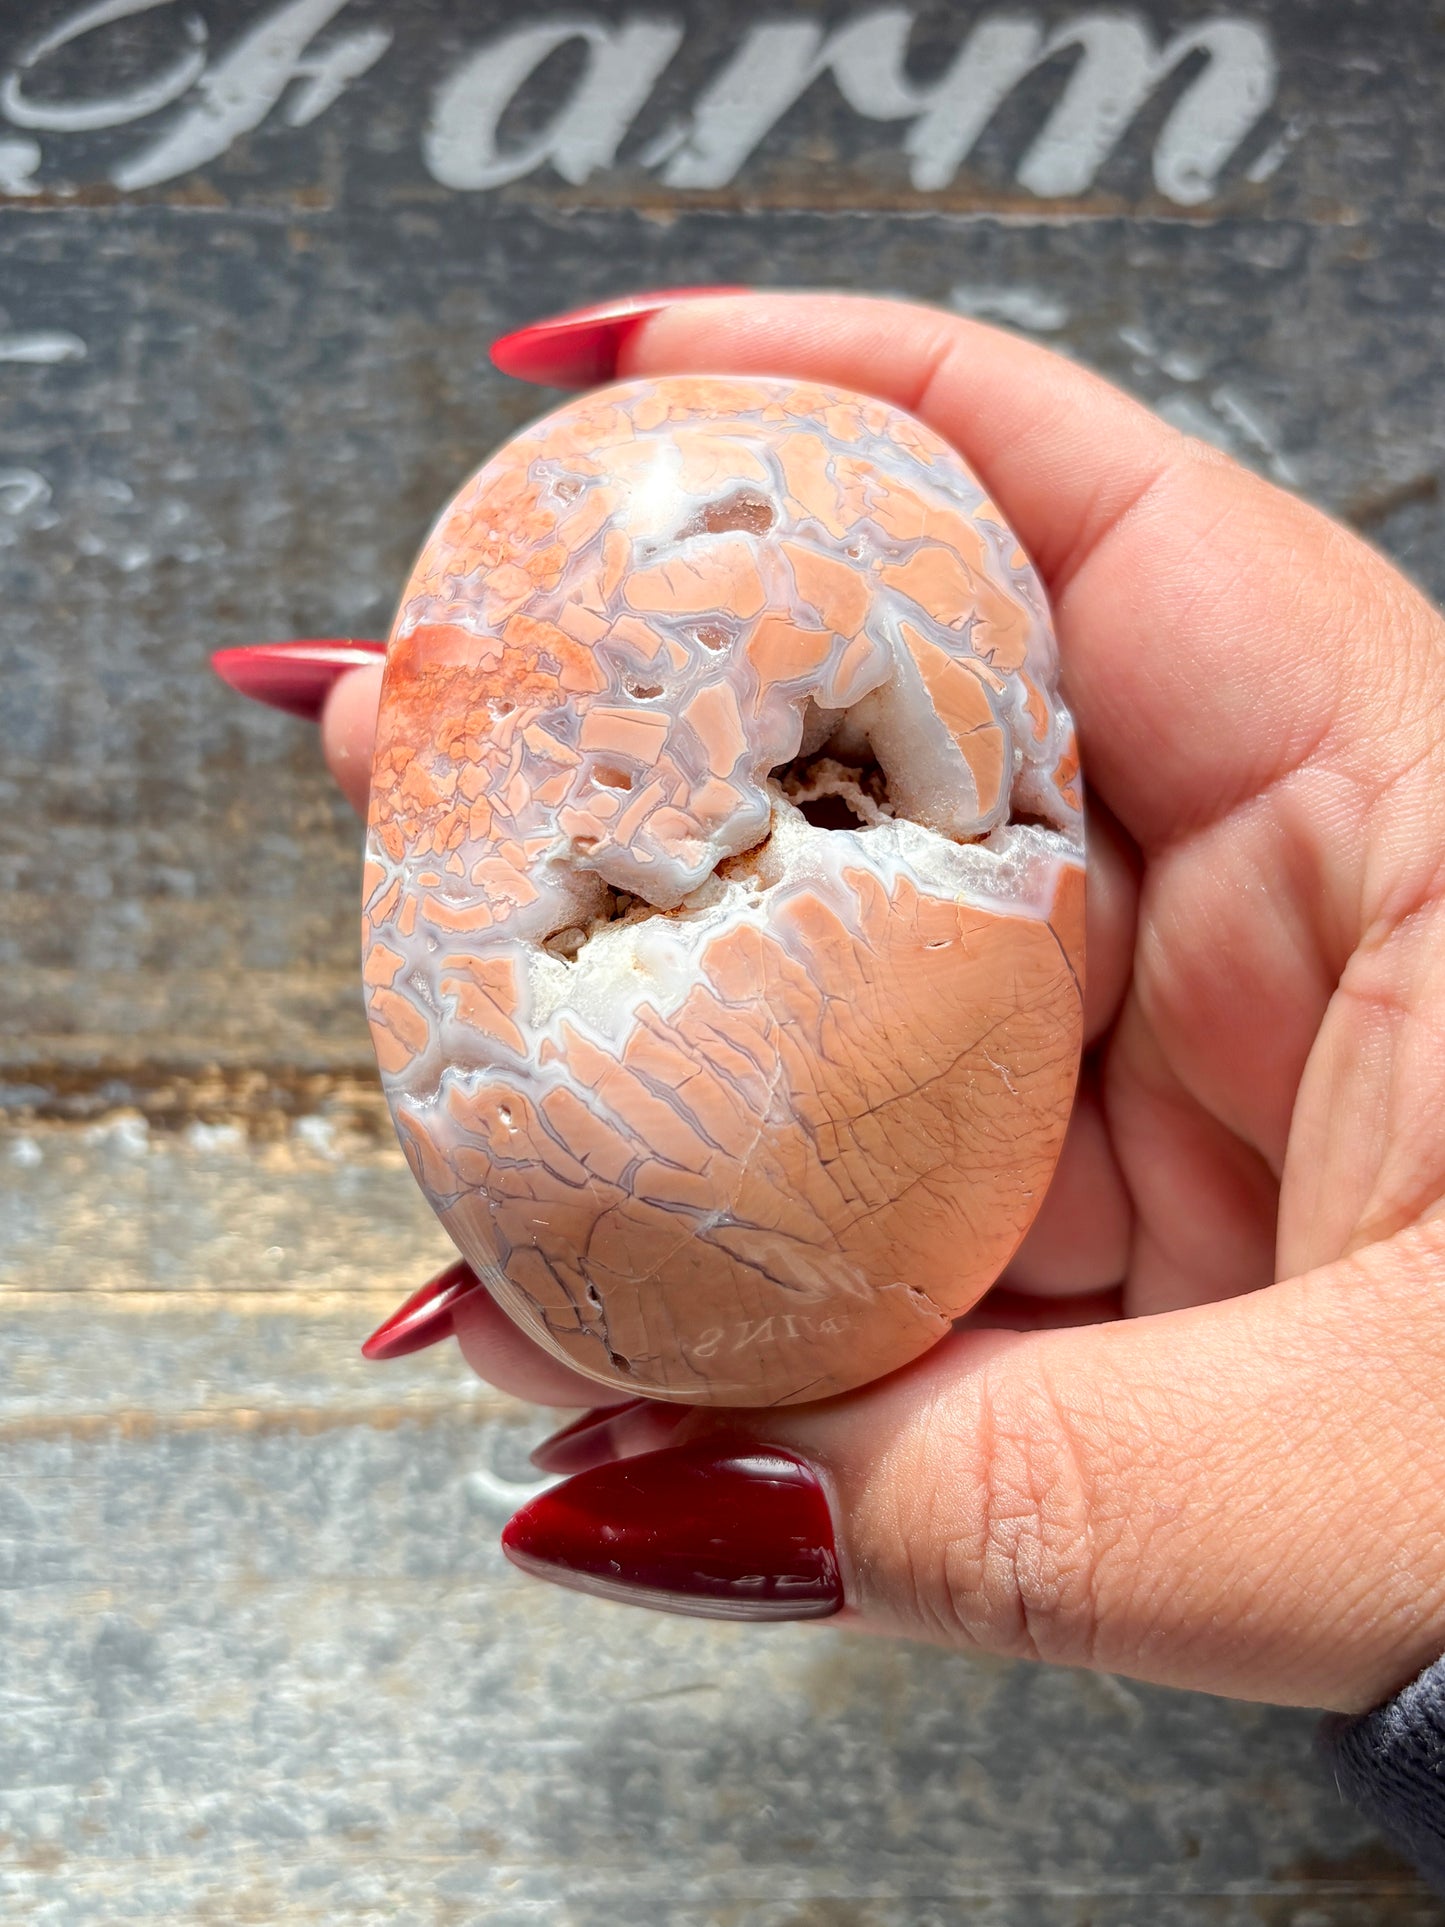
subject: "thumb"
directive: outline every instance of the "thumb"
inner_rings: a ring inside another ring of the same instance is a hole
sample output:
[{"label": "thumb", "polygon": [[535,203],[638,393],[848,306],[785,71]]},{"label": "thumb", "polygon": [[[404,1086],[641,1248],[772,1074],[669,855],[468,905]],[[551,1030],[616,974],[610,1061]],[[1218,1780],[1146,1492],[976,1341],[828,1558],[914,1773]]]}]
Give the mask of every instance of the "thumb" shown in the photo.
[{"label": "thumb", "polygon": [[[748,1617],[746,1588],[767,1593],[766,1617],[786,1617],[761,1560],[791,1543],[779,1522],[807,1521],[795,1494],[766,1507],[755,1559],[723,1539],[748,1531],[739,1481],[808,1482],[831,1513],[846,1617],[873,1630],[1008,1656],[1027,1656],[1240,1697],[1357,1710],[1383,1699],[1445,1650],[1445,1308],[1440,1291],[1445,1221],[1433,1221],[1322,1269],[1245,1297],[1133,1321],[1034,1333],[960,1332],[917,1364],[860,1392],[815,1408],[760,1415],[677,1415],[655,1405],[630,1408],[609,1423],[613,1451],[646,1453],[580,1475],[532,1502],[503,1540],[516,1562],[547,1577],[647,1603]],[[732,1557],[744,1591],[689,1605],[687,1570]],[[713,1495],[702,1504],[677,1504],[676,1465],[713,1468]],[[607,1570],[603,1584],[588,1570],[587,1533]],[[817,1613],[820,1586],[801,1584],[802,1612]],[[642,1517],[647,1545],[634,1559],[630,1535]]]}]

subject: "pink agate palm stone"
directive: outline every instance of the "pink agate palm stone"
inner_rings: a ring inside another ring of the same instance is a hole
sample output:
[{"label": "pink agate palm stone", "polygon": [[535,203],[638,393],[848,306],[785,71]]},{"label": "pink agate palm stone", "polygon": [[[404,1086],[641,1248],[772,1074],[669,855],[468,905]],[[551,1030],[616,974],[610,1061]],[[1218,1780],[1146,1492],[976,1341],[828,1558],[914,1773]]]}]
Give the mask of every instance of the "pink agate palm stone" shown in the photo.
[{"label": "pink agate palm stone", "polygon": [[571,402],[511,440],[461,489],[432,532],[408,584],[389,642],[371,798],[363,923],[368,1012],[390,1107],[411,1168],[456,1244],[503,1308],[547,1350],[599,1383],[665,1399],[749,1407],[821,1399],[898,1368],[933,1346],[1006,1266],[1048,1188],[1071,1108],[1080,1050],[1084,872],[1079,767],[1038,577],[979,484],[952,448],[901,410],[833,388],[776,379],[670,378],[617,384]]}]

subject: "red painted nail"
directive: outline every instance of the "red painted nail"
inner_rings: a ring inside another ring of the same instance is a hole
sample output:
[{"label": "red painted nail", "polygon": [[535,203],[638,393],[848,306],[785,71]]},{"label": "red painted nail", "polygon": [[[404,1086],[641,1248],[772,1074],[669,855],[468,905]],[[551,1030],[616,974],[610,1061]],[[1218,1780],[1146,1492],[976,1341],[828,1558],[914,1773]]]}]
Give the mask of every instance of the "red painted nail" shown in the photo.
[{"label": "red painted nail", "polygon": [[744,286],[722,284],[714,286],[669,288],[638,293],[544,319],[497,339],[490,351],[493,364],[504,373],[526,381],[561,387],[583,387],[610,379],[615,374],[619,352],[625,339],[642,321],[684,300],[749,293]]},{"label": "red painted nail", "polygon": [[366,1339],[361,1348],[364,1357],[377,1361],[392,1360],[429,1347],[454,1335],[453,1309],[460,1300],[484,1288],[481,1280],[465,1262],[459,1260],[432,1279],[404,1302]]},{"label": "red painted nail", "polygon": [[692,1409],[685,1405],[667,1404],[655,1399],[637,1398],[618,1405],[593,1409],[571,1424],[548,1437],[531,1454],[532,1463],[545,1473],[574,1475],[614,1461],[627,1451],[642,1452],[656,1449]]},{"label": "red painted nail", "polygon": [[675,1613],[738,1620],[788,1620],[828,1616],[844,1604],[833,1531],[823,1487],[809,1465],[786,1451],[714,1438],[633,1457],[584,1472],[537,1496],[510,1521],[502,1535],[503,1551],[521,1569],[566,1587]]},{"label": "red painted nail", "polygon": [[211,655],[212,668],[229,686],[250,699],[314,721],[318,719],[330,689],[351,668],[373,664],[385,655],[386,643],[377,641],[341,640],[306,640],[241,646],[221,650]]}]

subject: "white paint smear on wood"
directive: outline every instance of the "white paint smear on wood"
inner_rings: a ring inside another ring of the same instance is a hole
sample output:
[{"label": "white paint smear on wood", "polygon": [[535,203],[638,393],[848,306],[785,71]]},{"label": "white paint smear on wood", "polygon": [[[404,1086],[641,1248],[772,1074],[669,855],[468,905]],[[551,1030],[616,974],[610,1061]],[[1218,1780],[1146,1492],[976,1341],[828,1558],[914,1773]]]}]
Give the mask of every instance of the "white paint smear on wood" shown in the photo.
[{"label": "white paint smear on wood", "polygon": [[83,359],[87,352],[85,342],[75,334],[62,330],[37,330],[0,334],[0,361],[33,364],[55,364]]}]

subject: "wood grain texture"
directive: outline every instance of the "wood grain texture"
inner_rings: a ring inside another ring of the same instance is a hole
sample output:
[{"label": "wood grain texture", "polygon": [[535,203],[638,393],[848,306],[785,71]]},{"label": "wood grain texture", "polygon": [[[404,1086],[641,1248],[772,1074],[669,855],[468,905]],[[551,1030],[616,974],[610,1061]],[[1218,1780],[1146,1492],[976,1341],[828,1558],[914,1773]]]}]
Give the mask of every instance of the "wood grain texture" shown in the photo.
[{"label": "wood grain texture", "polygon": [[[1002,319],[1103,369],[1180,423],[1336,509],[1445,593],[1445,395],[1437,328],[1445,290],[1444,9],[1434,1],[1266,0],[1224,15],[1254,37],[1258,113],[1189,194],[1174,115],[1210,58],[1169,38],[1216,15],[1150,3],[1110,13],[1109,45],[1167,60],[1095,164],[1053,116],[1080,64],[1081,5],[1048,9],[1035,52],[950,173],[925,106],[887,116],[885,93],[936,87],[973,25],[1024,18],[1006,7],[917,8],[906,71],[866,26],[864,58],[745,126],[736,158],[709,100],[756,30],[790,25],[763,75],[831,50],[871,9],[659,4],[616,140],[572,110],[620,8],[567,9],[594,31],[539,64],[492,129],[507,179],[469,186],[486,154],[441,130],[469,60],[563,16],[453,0],[200,4],[205,44],[159,7],[38,54],[79,0],[0,10],[0,69],[49,107],[130,96],[196,52],[255,118],[198,159],[195,79],[153,112],[88,130],[0,118],[0,567],[0,1088],[10,1112],[0,1166],[0,1920],[97,1927],[117,1921],[715,1927],[1136,1927],[1426,1927],[1440,1909],[1340,1803],[1310,1756],[1310,1718],[871,1643],[826,1629],[705,1627],[542,1590],[503,1566],[495,1540],[546,1419],[478,1388],[449,1351],[368,1370],[357,1341],[447,1250],[387,1133],[361,1010],[357,932],[361,834],[325,785],[306,726],[237,702],[205,670],[210,649],[276,635],[381,633],[430,519],[460,479],[546,402],[489,371],[487,340],[538,314],[631,288],[694,282],[865,286]],[[256,92],[253,32],[284,14],[306,76]]]},{"label": "wood grain texture", "polygon": [[[918,1922],[1071,1923],[1432,1923],[1439,1913],[1310,1764],[1311,1718],[794,1626],[753,1630],[663,1618],[534,1586],[501,1560],[499,1526],[535,1485],[525,1454],[548,1420],[479,1386],[449,1348],[376,1369],[358,1359],[357,1338],[390,1302],[410,1249],[436,1236],[398,1155],[154,1132],[120,1122],[91,1135],[59,1125],[11,1134],[0,1154],[13,1204],[56,1227],[90,1284],[26,1264],[6,1283],[0,1510],[0,1920],[370,1922],[759,1923],[761,1927],[915,1927]],[[65,1213],[75,1194],[111,1198],[136,1237],[110,1256],[104,1231]],[[373,1271],[338,1256],[338,1229],[376,1256]],[[198,1198],[215,1203],[184,1246],[177,1230]]]}]

